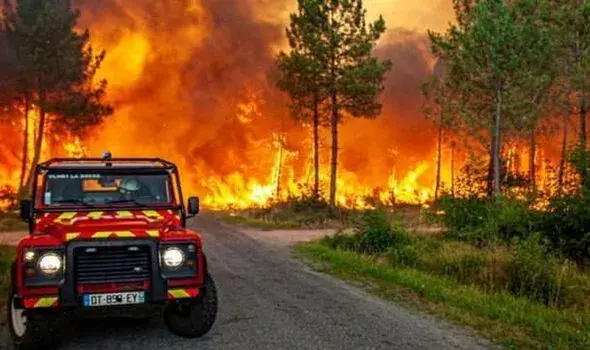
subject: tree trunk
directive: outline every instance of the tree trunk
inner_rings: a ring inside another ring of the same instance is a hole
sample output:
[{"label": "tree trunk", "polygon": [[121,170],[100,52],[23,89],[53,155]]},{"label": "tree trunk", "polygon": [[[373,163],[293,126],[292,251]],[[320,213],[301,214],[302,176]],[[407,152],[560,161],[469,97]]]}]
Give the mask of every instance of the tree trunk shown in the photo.
[{"label": "tree trunk", "polygon": [[567,146],[568,128],[570,108],[569,107],[569,101],[568,104],[568,108],[566,113],[564,113],[562,145],[561,146],[561,156],[559,168],[558,179],[558,194],[562,194],[563,190],[565,169],[567,153]]},{"label": "tree trunk", "polygon": [[453,141],[451,145],[451,194],[454,198],[455,193],[454,182],[454,172],[455,152],[455,142]]},{"label": "tree trunk", "polygon": [[501,88],[497,90],[496,107],[496,111],[494,117],[494,126],[492,142],[493,142],[493,193],[496,198],[500,195],[500,124],[502,96]]},{"label": "tree trunk", "polygon": [[282,135],[279,135],[279,162],[277,171],[276,182],[276,198],[280,200],[281,191],[281,187],[280,185],[282,168],[283,158],[283,142]]},{"label": "tree trunk", "polygon": [[336,203],[337,170],[338,162],[338,116],[337,97],[335,91],[332,94],[332,112],[331,121],[332,143],[331,175],[330,184],[330,205],[335,207]]},{"label": "tree trunk", "polygon": [[43,96],[40,105],[41,105],[39,115],[39,121],[36,138],[35,142],[34,153],[32,157],[32,161],[27,177],[26,185],[28,190],[32,190],[32,185],[34,173],[34,169],[39,161],[41,156],[46,120],[46,112],[43,106],[44,102]]},{"label": "tree trunk", "polygon": [[486,187],[487,195],[490,197],[492,197],[494,193],[494,157],[495,141],[495,137],[494,133],[491,134],[492,138],[489,146],[488,155],[489,159],[487,173],[486,183]]},{"label": "tree trunk", "polygon": [[536,169],[535,165],[536,145],[536,131],[535,133],[536,126],[534,126],[531,131],[530,138],[529,164],[529,178],[532,195],[536,194],[537,187],[536,186]]},{"label": "tree trunk", "polygon": [[26,172],[28,156],[29,132],[29,114],[30,106],[29,99],[27,94],[25,94],[25,101],[24,120],[25,122],[23,138],[22,156],[21,163],[21,171],[19,181],[18,193],[18,198],[22,198],[24,194],[24,188]]},{"label": "tree trunk", "polygon": [[314,109],[313,122],[314,144],[314,192],[313,194],[315,199],[319,199],[319,119],[318,98],[317,93],[314,96]]},{"label": "tree trunk", "polygon": [[[339,120],[338,115],[338,99],[336,63],[336,53],[337,47],[331,46],[330,49],[331,60],[330,65],[331,99],[331,107],[332,111],[331,116],[331,126],[332,146],[331,165],[330,194],[329,203],[332,208],[336,206],[337,177],[338,155],[338,124]],[[330,43],[335,42],[334,37],[335,35],[333,27],[334,23],[334,9],[329,5],[330,19]]]},{"label": "tree trunk", "polygon": [[[587,110],[585,98],[585,91],[584,82],[582,82],[582,86],[579,87],[579,123],[580,127],[579,134],[579,148],[581,152],[582,161],[581,168],[578,169],[581,177],[581,185],[585,190],[587,187],[587,162],[586,151],[587,147],[586,124],[586,116]],[[582,71],[582,54],[580,33],[576,33],[577,35],[574,55],[577,68],[577,75]]]},{"label": "tree trunk", "polygon": [[583,188],[586,188],[588,184],[588,179],[587,172],[588,170],[586,150],[587,150],[586,121],[587,108],[585,98],[585,91],[582,87],[579,94],[579,114],[580,130],[579,134],[581,154],[583,158],[583,166],[580,170],[581,179]]},{"label": "tree trunk", "polygon": [[441,157],[442,147],[443,125],[443,117],[442,110],[440,114],[437,147],[437,166],[436,170],[435,193],[435,202],[438,198],[440,186],[441,168]]}]

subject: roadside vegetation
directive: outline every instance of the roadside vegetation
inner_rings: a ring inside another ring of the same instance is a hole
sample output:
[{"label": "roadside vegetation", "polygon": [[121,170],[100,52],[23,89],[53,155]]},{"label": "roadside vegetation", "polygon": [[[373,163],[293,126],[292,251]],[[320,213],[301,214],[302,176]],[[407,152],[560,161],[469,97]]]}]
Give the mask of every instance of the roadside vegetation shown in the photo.
[{"label": "roadside vegetation", "polygon": [[0,187],[0,232],[8,231],[23,230],[27,228],[27,225],[20,218],[16,210],[16,195],[11,189],[7,187]]},{"label": "roadside vegetation", "polygon": [[0,211],[0,232],[17,231],[27,230],[27,224],[21,220],[17,214],[10,212],[4,212]]},{"label": "roadside vegetation", "polygon": [[[320,267],[348,280],[366,282],[379,294],[390,299],[405,302],[476,329],[485,335],[505,345],[548,348],[587,348],[590,344],[590,277],[586,228],[590,223],[590,216],[576,212],[586,210],[586,195],[577,198],[562,197],[554,199],[543,211],[528,208],[526,201],[506,198],[500,203],[484,199],[443,197],[425,214],[433,221],[443,225],[444,231],[438,235],[417,235],[408,233],[404,226],[390,211],[381,209],[367,210],[357,218],[351,230],[343,231],[316,242],[298,246],[297,250],[306,258],[322,263]],[[573,217],[564,213],[577,213]]]},{"label": "roadside vegetation", "polygon": [[[9,246],[0,245],[0,305],[5,306],[5,299],[8,294],[8,290],[10,287],[10,283],[9,276],[10,266],[15,256],[15,247]],[[0,310],[0,325],[3,325],[5,323],[5,319],[4,315],[5,309],[3,306]]]},{"label": "roadside vegetation", "polygon": [[278,201],[269,203],[263,207],[255,207],[244,209],[230,209],[222,211],[214,211],[213,213],[225,222],[239,226],[253,227],[265,230],[286,229],[314,229],[345,228],[349,226],[351,218],[359,213],[357,210],[350,210],[336,207],[332,207],[323,199],[314,197],[312,193],[304,193],[297,197],[291,197],[284,201]]}]

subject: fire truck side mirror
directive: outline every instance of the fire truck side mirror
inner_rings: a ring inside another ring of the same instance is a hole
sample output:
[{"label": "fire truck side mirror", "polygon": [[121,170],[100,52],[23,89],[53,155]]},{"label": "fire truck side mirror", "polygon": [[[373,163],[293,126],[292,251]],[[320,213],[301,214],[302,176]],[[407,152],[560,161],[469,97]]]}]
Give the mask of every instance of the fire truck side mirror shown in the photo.
[{"label": "fire truck side mirror", "polygon": [[23,221],[27,221],[27,222],[31,219],[32,213],[32,201],[29,199],[22,199],[19,204],[20,204],[20,216]]},{"label": "fire truck side mirror", "polygon": [[189,197],[188,202],[188,206],[187,210],[189,215],[194,215],[198,214],[199,210],[199,198],[194,196],[193,197]]}]

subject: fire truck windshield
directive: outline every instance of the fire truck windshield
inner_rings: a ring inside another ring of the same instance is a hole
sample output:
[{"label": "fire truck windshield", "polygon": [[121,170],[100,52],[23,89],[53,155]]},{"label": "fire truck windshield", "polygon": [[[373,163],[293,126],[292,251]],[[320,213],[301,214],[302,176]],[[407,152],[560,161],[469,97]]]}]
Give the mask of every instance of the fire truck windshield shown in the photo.
[{"label": "fire truck windshield", "polygon": [[152,204],[163,204],[172,202],[172,185],[168,174],[121,174],[95,173],[49,172],[46,177],[45,187],[43,193],[43,205],[56,206],[87,205],[104,205],[126,203],[134,203],[143,205]]}]

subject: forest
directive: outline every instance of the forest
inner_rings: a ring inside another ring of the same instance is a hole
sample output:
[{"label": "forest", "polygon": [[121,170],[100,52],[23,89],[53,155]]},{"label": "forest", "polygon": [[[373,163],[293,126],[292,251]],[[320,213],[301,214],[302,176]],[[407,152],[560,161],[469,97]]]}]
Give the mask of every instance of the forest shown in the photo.
[{"label": "forest", "polygon": [[[381,98],[387,74],[397,62],[374,55],[376,46],[388,27],[383,17],[369,20],[362,0],[299,0],[284,31],[289,46],[276,54],[271,81],[276,93],[284,95],[292,121],[307,128],[313,147],[313,178],[296,196],[265,198],[264,204],[242,210],[215,214],[237,225],[256,225],[268,228],[338,228],[338,234],[302,248],[306,254],[324,262],[339,262],[340,273],[362,274],[376,280],[385,276],[428,300],[448,304],[450,318],[462,319],[509,344],[525,344],[533,347],[549,343],[559,348],[588,346],[590,318],[590,165],[587,118],[590,95],[590,0],[452,0],[456,20],[443,31],[428,31],[429,48],[436,61],[433,73],[421,83],[423,117],[436,129],[437,154],[432,197],[417,206],[404,205],[381,193],[365,198],[362,206],[342,206],[338,199],[343,125],[354,119],[379,119],[386,101]],[[76,29],[80,13],[66,0],[4,0],[0,32],[0,122],[22,126],[22,144],[16,155],[20,161],[18,185],[0,187],[0,199],[6,212],[0,220],[0,231],[21,228],[11,213],[19,199],[30,195],[32,167],[44,157],[44,139],[49,135],[84,135],[93,127],[101,124],[117,111],[105,97],[108,87],[106,79],[95,79],[108,52],[92,49],[90,32]],[[450,184],[442,182],[444,148],[462,149],[470,157],[457,169],[453,166]],[[545,166],[539,158],[541,140],[559,145],[560,155],[557,166]],[[320,171],[322,144],[329,143],[329,177],[325,184]],[[516,159],[525,163],[515,167]]]}]

